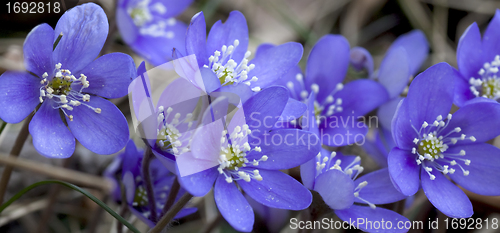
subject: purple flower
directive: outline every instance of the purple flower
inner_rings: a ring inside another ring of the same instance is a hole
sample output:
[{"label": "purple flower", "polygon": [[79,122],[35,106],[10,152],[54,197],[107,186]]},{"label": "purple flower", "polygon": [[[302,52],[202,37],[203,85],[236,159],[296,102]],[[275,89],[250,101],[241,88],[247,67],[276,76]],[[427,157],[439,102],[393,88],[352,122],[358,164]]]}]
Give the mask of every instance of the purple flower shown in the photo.
[{"label": "purple flower", "polygon": [[475,22],[469,26],[460,38],[457,50],[457,62],[460,74],[455,82],[455,90],[454,103],[459,107],[464,105],[466,101],[479,97],[484,97],[498,101],[500,97],[500,81],[497,75],[498,69],[500,65],[500,50],[498,46],[500,38],[500,32],[498,28],[500,25],[500,10],[497,9],[495,15],[489,24],[482,38],[478,27]]},{"label": "purple flower", "polygon": [[[207,102],[206,95],[189,81],[185,78],[180,77],[170,82],[166,88],[162,90],[157,101],[154,103],[152,96],[157,94],[152,91],[159,87],[151,88],[151,85],[160,85],[163,83],[156,83],[154,79],[150,79],[143,62],[137,70],[139,77],[132,82],[131,86],[132,104],[136,119],[140,124],[137,130],[143,139],[145,139],[155,155],[171,172],[176,172],[175,165],[176,157],[188,151],[190,147],[190,140],[193,132],[198,125],[198,116],[194,114],[199,101]],[[161,68],[167,68],[166,65]],[[173,67],[167,67],[172,69],[173,72]]]},{"label": "purple flower", "polygon": [[[154,227],[157,220],[151,219],[150,207],[141,170],[142,159],[144,152],[137,149],[133,141],[131,139],[128,143],[124,152],[116,157],[105,172],[105,176],[111,179],[115,185],[112,195],[113,199],[117,202],[123,201],[121,197],[121,189],[119,184],[124,183],[126,200],[130,211],[150,227]],[[153,188],[156,206],[156,212],[161,213],[169,194],[170,188],[176,176],[165,169],[158,160],[151,161],[149,170]],[[184,208],[176,215],[176,219],[183,217],[196,212],[196,208]],[[178,193],[176,200],[180,198],[186,191],[182,188]]]},{"label": "purple flower", "polygon": [[[195,55],[199,67],[203,73],[203,82],[207,93],[215,91],[232,92],[238,94],[242,100],[244,102],[253,95],[253,92],[257,92],[269,86],[299,62],[302,56],[303,48],[299,43],[291,42],[276,46],[263,45],[258,48],[255,57],[250,61],[251,52],[247,51],[248,43],[248,29],[245,17],[239,11],[232,11],[225,23],[218,21],[212,27],[207,38],[206,33],[206,27],[203,12],[196,14],[192,19],[186,35],[186,49],[187,55]],[[182,57],[183,53],[179,53],[176,57]],[[212,72],[203,72],[204,69]]]},{"label": "purple flower", "polygon": [[289,89],[291,97],[299,101],[308,102],[308,109],[313,111],[310,122],[302,122],[303,127],[314,121],[318,131],[318,135],[322,143],[329,146],[342,146],[354,143],[364,137],[368,130],[366,124],[359,120],[366,114],[388,100],[388,93],[382,85],[372,80],[356,80],[343,85],[343,81],[347,73],[350,61],[349,45],[346,39],[339,35],[328,35],[321,38],[313,48],[308,58],[305,78],[298,66],[292,69],[278,82]]},{"label": "purple flower", "polygon": [[[273,129],[274,124],[282,113],[288,99],[288,91],[282,87],[270,87],[263,90],[248,100],[234,115],[225,128],[222,120],[217,120],[197,129],[192,140],[191,151],[177,158],[178,166],[183,159],[193,167],[211,165],[209,169],[189,175],[183,176],[183,169],[190,169],[186,166],[179,166],[180,180],[181,185],[189,192],[195,196],[204,196],[214,186],[215,201],[219,210],[224,218],[238,231],[251,231],[254,221],[254,213],[248,202],[239,190],[238,186],[250,197],[265,206],[282,209],[299,210],[307,208],[312,200],[312,194],[297,181],[278,170],[293,168],[310,160],[319,152],[320,146],[317,137],[313,134],[299,129]],[[215,106],[213,111],[223,109]],[[312,139],[316,144],[311,143]]]},{"label": "purple flower", "polygon": [[[317,191],[322,197],[324,201],[335,213],[342,220],[353,223],[361,229],[368,232],[377,232],[377,230],[361,223],[356,223],[360,218],[369,221],[379,221],[383,220],[392,222],[393,228],[396,228],[398,221],[408,221],[406,218],[392,211],[376,206],[376,204],[386,204],[395,202],[407,198],[395,189],[390,179],[388,169],[382,169],[368,174],[358,178],[364,169],[360,165],[360,157],[349,156],[345,156],[338,152],[330,152],[322,148],[321,153],[305,164],[301,166],[301,177],[304,184],[307,188]],[[407,230],[401,229],[393,229],[388,232],[406,232]],[[357,204],[367,204],[370,206],[363,206]]]},{"label": "purple flower", "polygon": [[192,0],[184,0],[180,1],[172,0],[119,0],[116,12],[116,21],[123,40],[137,53],[156,66],[160,65],[172,59],[173,48],[180,51],[185,51],[185,37],[187,26],[183,22],[177,21],[174,17],[184,11],[192,2]]},{"label": "purple flower", "polygon": [[362,147],[373,160],[381,167],[387,167],[387,157],[391,149],[395,147],[395,144],[390,131],[383,128],[377,128],[373,129],[373,135],[367,135],[365,143],[361,145]]},{"label": "purple flower", "polygon": [[[118,53],[108,54],[96,59],[107,37],[108,31],[108,24],[106,16],[102,9],[94,3],[79,5],[66,12],[59,20],[54,31],[48,24],[37,25],[28,35],[24,44],[24,55],[27,72],[6,72],[0,76],[0,117],[6,122],[17,123],[23,120],[38,104],[42,103],[29,125],[29,130],[33,138],[33,144],[39,153],[50,158],[68,158],[75,150],[75,138],[85,147],[98,154],[112,154],[123,148],[130,136],[126,119],[116,106],[104,98],[117,98],[126,95],[129,84],[136,74],[132,58],[126,54]],[[64,114],[65,122],[61,118],[60,113]],[[61,34],[60,42],[56,43]]]},{"label": "purple flower", "polygon": [[485,142],[500,134],[500,105],[493,101],[483,98],[471,102],[465,105],[453,114],[449,114],[453,103],[454,82],[459,76],[457,71],[445,63],[438,63],[417,76],[411,84],[407,96],[400,104],[392,123],[392,132],[396,147],[391,150],[388,157],[388,168],[392,179],[396,188],[406,195],[414,195],[422,187],[428,199],[435,207],[448,216],[456,218],[470,217],[473,212],[471,203],[463,191],[452,183],[446,176],[462,187],[472,192],[484,195],[500,195],[500,149]]}]

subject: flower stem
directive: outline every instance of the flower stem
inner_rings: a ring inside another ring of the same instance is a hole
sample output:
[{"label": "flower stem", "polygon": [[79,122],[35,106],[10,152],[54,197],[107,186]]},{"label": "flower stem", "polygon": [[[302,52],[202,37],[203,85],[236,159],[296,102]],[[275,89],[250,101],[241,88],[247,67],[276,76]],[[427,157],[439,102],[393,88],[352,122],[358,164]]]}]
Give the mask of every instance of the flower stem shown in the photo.
[{"label": "flower stem", "polygon": [[148,233],[160,233],[166,227],[179,211],[183,209],[183,208],[189,201],[189,200],[194,196],[187,192],[172,206],[172,207],[157,223],[155,227],[151,229]]},{"label": "flower stem", "polygon": [[[17,137],[14,145],[10,152],[10,156],[13,157],[18,157],[20,153],[29,134],[29,124],[31,120],[34,115],[33,111],[25,120],[21,129]],[[4,169],[4,170],[0,179],[0,204],[2,204],[10,178],[13,168],[13,167],[7,165]]]},{"label": "flower stem", "polygon": [[148,202],[150,207],[151,215],[153,222],[156,222],[157,219],[156,204],[154,196],[153,183],[152,185],[149,169],[149,165],[151,161],[152,157],[152,151],[149,145],[146,149],[142,163],[142,175],[144,179],[144,184],[147,192]]},{"label": "flower stem", "polygon": [[168,197],[168,198],[165,204],[162,212],[163,214],[167,213],[174,203],[180,189],[180,185],[177,179],[178,178],[175,178],[173,183],[172,183]]}]

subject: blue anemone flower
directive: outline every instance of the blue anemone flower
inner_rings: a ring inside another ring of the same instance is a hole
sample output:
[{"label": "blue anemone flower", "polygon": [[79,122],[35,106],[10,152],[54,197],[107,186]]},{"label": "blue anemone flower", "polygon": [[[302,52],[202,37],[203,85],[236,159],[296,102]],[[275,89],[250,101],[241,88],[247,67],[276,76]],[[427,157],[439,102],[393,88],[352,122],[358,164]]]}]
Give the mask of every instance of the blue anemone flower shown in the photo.
[{"label": "blue anemone flower", "polygon": [[391,150],[388,156],[388,168],[392,179],[396,188],[406,195],[413,195],[422,187],[428,199],[435,207],[448,216],[456,218],[470,217],[473,212],[472,205],[466,194],[449,180],[446,176],[462,187],[472,192],[484,195],[500,195],[500,149],[485,142],[500,134],[500,105],[493,101],[483,98],[468,103],[454,113],[450,114],[453,100],[454,82],[459,76],[458,72],[446,63],[439,63],[429,68],[417,76],[411,83],[407,97],[401,102],[392,123],[392,132],[396,147]]},{"label": "blue anemone flower", "polygon": [[[315,44],[308,58],[305,78],[298,66],[292,69],[277,82],[289,89],[291,97],[298,101],[309,102],[309,110],[313,111],[311,121],[315,121],[318,129],[318,136],[323,144],[330,146],[342,146],[355,143],[366,135],[368,128],[364,121],[359,121],[363,116],[388,100],[388,93],[382,85],[372,80],[364,79],[356,80],[343,85],[343,81],[347,73],[350,61],[350,50],[348,41],[341,35],[326,35]],[[302,122],[304,126],[309,123]]]},{"label": "blue anemone flower", "polygon": [[120,53],[111,53],[94,60],[99,54],[108,34],[108,21],[102,8],[95,4],[87,3],[73,8],[63,14],[54,29],[47,24],[38,25],[28,35],[24,44],[24,55],[27,72],[6,72],[0,76],[0,117],[8,123],[19,123],[41,103],[29,126],[34,146],[39,153],[50,158],[67,158],[73,154],[75,147],[75,138],[85,147],[98,154],[112,154],[123,148],[130,136],[126,119],[116,106],[104,98],[118,98],[127,94],[129,84],[136,74],[134,63],[130,56]]},{"label": "blue anemone flower", "polygon": [[[111,180],[116,185],[111,195],[116,202],[122,202],[121,189],[120,183],[124,184],[126,201],[130,211],[150,227],[154,227],[156,222],[159,218],[155,220],[151,218],[150,208],[141,169],[142,160],[144,152],[142,150],[138,150],[133,141],[130,139],[124,152],[118,155],[108,167],[105,172],[105,176]],[[171,186],[176,176],[164,168],[162,164],[156,160],[150,162],[150,173],[156,206],[156,212],[160,214],[167,200]],[[198,209],[186,207],[181,210],[175,217],[175,219],[181,218],[193,213]],[[177,195],[176,200],[180,198],[185,193],[185,189],[180,189]]]},{"label": "blue anemone flower", "polygon": [[[263,45],[258,48],[254,58],[250,61],[251,52],[247,51],[248,45],[248,29],[245,17],[239,11],[232,11],[225,23],[218,21],[212,27],[207,38],[205,20],[203,12],[200,12],[193,17],[187,31],[186,38],[186,51],[187,55],[195,55],[199,68],[208,70],[212,72],[204,72],[203,79],[205,90],[208,93],[218,90],[224,92],[230,92],[238,94],[243,102],[250,98],[253,94],[271,85],[291,68],[298,64],[302,56],[303,49],[301,44],[294,42],[290,42],[277,46],[273,46]],[[182,52],[176,56],[182,57]]]},{"label": "blue anemone flower", "polygon": [[455,92],[454,103],[458,106],[463,106],[466,101],[479,97],[484,97],[498,101],[500,98],[500,80],[497,74],[500,66],[500,50],[498,46],[500,39],[500,33],[498,28],[500,27],[500,10],[497,9],[495,15],[486,29],[482,38],[478,26],[475,22],[469,26],[460,38],[457,50],[457,62],[460,75],[455,82]]},{"label": "blue anemone flower", "polygon": [[[414,30],[410,32],[399,36],[392,44],[388,50],[381,63],[377,74],[372,75],[371,78],[377,78],[378,82],[384,86],[389,93],[389,97],[388,101],[380,106],[377,112],[377,116],[381,126],[388,130],[391,130],[391,122],[398,104],[402,98],[401,95],[406,87],[407,87],[411,77],[415,76],[423,62],[426,60],[429,49],[429,45],[423,32],[419,30]],[[354,48],[352,51],[359,50],[363,48]],[[351,59],[353,56],[353,52],[351,52]]]},{"label": "blue anemone flower", "polygon": [[378,229],[370,228],[370,226],[357,222],[361,219],[374,222],[383,220],[392,222],[393,229],[388,229],[383,232],[406,232],[406,229],[395,229],[399,221],[405,222],[409,220],[403,216],[390,210],[375,206],[378,204],[389,204],[406,198],[407,197],[395,189],[391,181],[387,168],[373,172],[358,178],[364,169],[360,164],[361,160],[359,156],[345,156],[338,152],[330,152],[322,148],[321,153],[317,155],[314,159],[301,166],[301,177],[305,187],[318,192],[322,197],[325,203],[332,209],[339,218],[345,221],[350,222],[364,231],[371,232],[378,232]]},{"label": "blue anemone flower", "polygon": [[[192,140],[191,151],[177,158],[180,184],[189,192],[195,196],[203,196],[209,192],[213,185],[216,205],[224,218],[237,230],[246,232],[251,231],[254,223],[254,213],[248,202],[238,188],[242,189],[249,197],[262,204],[269,207],[282,209],[299,210],[307,208],[312,200],[312,195],[301,183],[278,170],[293,168],[300,165],[313,158],[320,151],[320,145],[316,136],[309,132],[297,129],[274,129],[273,126],[283,111],[288,99],[288,91],[282,87],[275,86],[264,89],[248,100],[234,115],[226,128],[221,120],[216,120],[197,129]],[[200,166],[211,167],[200,172],[183,175],[183,171]],[[214,112],[224,109],[214,106]],[[182,160],[190,166],[180,166]],[[222,111],[224,115],[228,111]]]},{"label": "blue anemone flower", "polygon": [[172,59],[173,48],[183,52],[185,51],[185,38],[187,25],[173,18],[183,12],[192,2],[192,0],[184,0],[180,1],[172,0],[119,0],[116,11],[116,22],[123,39],[133,50],[156,66],[160,65]]}]

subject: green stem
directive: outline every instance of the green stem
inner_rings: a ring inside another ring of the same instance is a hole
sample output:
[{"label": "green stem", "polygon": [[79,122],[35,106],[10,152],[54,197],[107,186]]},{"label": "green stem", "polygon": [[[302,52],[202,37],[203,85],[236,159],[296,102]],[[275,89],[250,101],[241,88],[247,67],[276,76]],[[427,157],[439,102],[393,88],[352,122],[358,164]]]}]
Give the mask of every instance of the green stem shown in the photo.
[{"label": "green stem", "polygon": [[0,206],[0,213],[4,211],[6,208],[23,195],[32,189],[42,185],[49,184],[59,184],[72,189],[81,193],[93,201],[102,208],[123,224],[134,233],[141,233],[135,227],[122,217],[115,212],[103,202],[91,194],[87,191],[75,185],[63,181],[53,180],[48,180],[44,181],[41,181],[33,184],[25,188],[16,194],[10,199],[6,202]]},{"label": "green stem", "polygon": [[174,205],[157,223],[155,227],[151,229],[148,233],[160,233],[170,222],[177,214],[189,201],[189,200],[194,196],[187,192],[174,204]]}]

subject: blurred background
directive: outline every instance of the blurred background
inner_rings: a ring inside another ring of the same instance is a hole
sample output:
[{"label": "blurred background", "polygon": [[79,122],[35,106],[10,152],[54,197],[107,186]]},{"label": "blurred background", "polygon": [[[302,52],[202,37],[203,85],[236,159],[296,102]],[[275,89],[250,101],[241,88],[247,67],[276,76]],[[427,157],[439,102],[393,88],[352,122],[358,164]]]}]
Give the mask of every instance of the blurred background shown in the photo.
[{"label": "blurred background", "polygon": [[[250,39],[250,51],[254,52],[260,43],[279,44],[290,41],[302,42],[305,49],[302,67],[312,47],[321,36],[331,33],[345,36],[352,47],[359,46],[366,48],[372,55],[377,68],[387,49],[398,36],[415,29],[421,29],[425,34],[431,47],[429,56],[423,66],[422,70],[436,63],[444,61],[456,67],[456,49],[460,36],[471,23],[476,22],[481,30],[485,29],[489,21],[500,6],[500,1],[474,0],[197,0],[176,19],[187,23],[199,10],[204,12],[208,28],[218,20],[225,20],[231,11],[238,10],[244,14],[248,22]],[[30,192],[0,215],[0,232],[76,232],[116,232],[116,221],[91,201],[80,194],[61,187],[42,186]],[[38,155],[29,138],[19,157],[30,162],[15,168],[9,185],[7,199],[31,183],[50,178],[73,176],[80,186],[87,187],[90,192],[117,210],[118,205],[109,201],[108,193],[100,186],[102,172],[115,156],[96,155],[79,145],[71,158],[63,160],[50,160]],[[8,4],[15,2],[6,0],[0,3],[0,73],[9,70],[24,70],[22,48],[25,37],[33,27],[41,23],[47,23],[54,27],[65,9],[77,4],[76,0],[64,2],[59,13],[17,13],[9,12]],[[213,199],[209,197],[192,201],[200,208],[198,213],[179,220],[170,228],[168,232],[235,232],[218,214]],[[410,232],[445,232],[444,223],[446,217],[435,210],[422,193],[418,193],[404,213],[411,220],[421,220],[424,224],[424,230],[410,230]],[[78,4],[94,2],[102,6],[109,18],[110,32],[105,48],[108,52],[123,52],[131,55],[138,65],[142,60],[123,41],[117,31],[114,16],[115,0],[79,0]],[[299,212],[270,212],[262,210],[262,214],[256,219],[255,232],[299,232],[288,227],[290,217],[299,217]],[[474,218],[491,219],[500,219],[500,197],[484,197],[468,193],[474,205]],[[9,125],[0,136],[0,156],[7,156],[20,129],[22,124]],[[127,97],[114,101],[125,114],[130,116]],[[62,167],[90,175],[83,176],[63,170],[57,174],[50,173],[52,166]],[[437,217],[440,222],[439,230],[429,230],[428,221]],[[486,230],[484,226],[482,230],[462,230],[462,232],[500,232],[490,228]],[[347,151],[357,154],[365,153],[359,148],[350,146]],[[146,226],[131,218],[141,230]],[[368,170],[377,168],[368,161],[366,165]],[[298,171],[290,170],[289,174],[299,178]],[[45,4],[57,1],[38,0]]]}]

